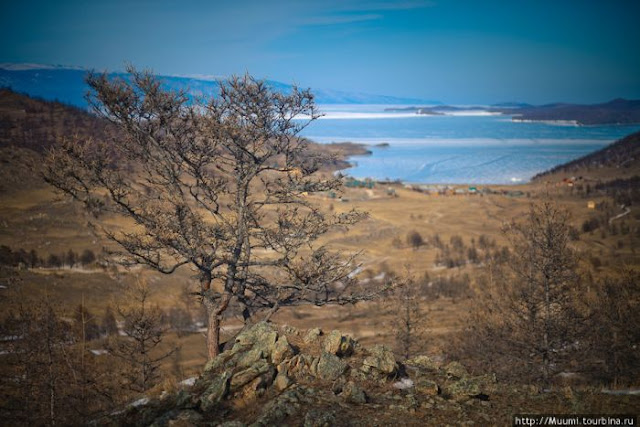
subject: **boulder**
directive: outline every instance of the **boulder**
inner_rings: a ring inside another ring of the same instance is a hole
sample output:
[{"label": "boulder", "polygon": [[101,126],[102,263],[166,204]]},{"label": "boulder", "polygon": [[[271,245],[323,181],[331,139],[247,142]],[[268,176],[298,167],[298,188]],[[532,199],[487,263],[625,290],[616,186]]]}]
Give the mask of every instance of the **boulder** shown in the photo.
[{"label": "boulder", "polygon": [[308,332],[303,339],[303,342],[306,344],[317,342],[322,334],[322,332],[320,328],[315,328],[308,331]]},{"label": "boulder", "polygon": [[455,400],[460,401],[466,400],[470,398],[478,396],[482,394],[481,385],[480,381],[472,378],[463,378],[456,381],[447,387],[447,391]]},{"label": "boulder", "polygon": [[284,390],[292,384],[292,382],[290,378],[284,372],[280,372],[276,377],[274,381],[274,386],[278,391],[282,391]]},{"label": "boulder", "polygon": [[168,420],[167,425],[171,427],[188,427],[197,426],[202,423],[203,417],[200,413],[194,410],[188,409],[179,412],[174,418]]},{"label": "boulder", "polygon": [[278,364],[287,359],[295,355],[295,352],[293,348],[289,343],[285,335],[281,335],[276,341],[271,349],[271,359],[274,364]]},{"label": "boulder", "polygon": [[415,381],[415,391],[420,394],[425,395],[433,396],[439,394],[440,389],[437,383],[433,381],[423,378],[421,378]]},{"label": "boulder", "polygon": [[347,402],[359,404],[363,404],[367,402],[367,398],[365,392],[353,382],[349,381],[343,386],[341,395]]},{"label": "boulder", "polygon": [[370,372],[372,369],[385,374],[391,374],[395,372],[397,368],[395,357],[390,349],[383,345],[376,345],[369,350],[370,355],[364,359],[362,369],[365,372]]},{"label": "boulder", "polygon": [[244,353],[239,353],[235,361],[235,366],[237,369],[241,369],[249,367],[253,365],[259,361],[264,358],[264,353],[262,349],[258,348],[254,348]]},{"label": "boulder", "polygon": [[323,410],[317,409],[313,409],[308,411],[305,417],[303,427],[331,427],[337,425],[337,421],[335,415],[330,411]]},{"label": "boulder", "polygon": [[317,373],[318,377],[325,380],[329,380],[333,381],[342,375],[346,370],[348,365],[338,357],[332,354],[327,353],[323,352],[318,362],[317,367]]},{"label": "boulder", "polygon": [[290,376],[298,378],[303,378],[308,375],[315,377],[317,376],[317,368],[318,358],[310,355],[302,354],[298,354],[283,362],[282,364],[286,369]]},{"label": "boulder", "polygon": [[[237,390],[262,375],[275,372],[275,368],[263,359],[261,359],[251,366],[234,374],[231,378],[230,384],[230,388],[232,391]],[[271,378],[273,378],[272,374]]]},{"label": "boulder", "polygon": [[461,363],[454,361],[447,364],[444,368],[445,372],[449,377],[456,378],[463,378],[468,376],[469,374],[465,367]]},{"label": "boulder", "polygon": [[235,338],[235,343],[231,352],[245,351],[249,348],[256,350],[262,350],[264,354],[268,354],[270,355],[275,346],[278,334],[274,327],[270,324],[265,322],[260,322],[244,330]]},{"label": "boulder", "polygon": [[235,363],[234,358],[238,356],[242,352],[240,352],[239,348],[235,351],[231,350],[227,351],[221,353],[213,359],[207,362],[204,369],[204,372],[214,372],[223,369],[227,368]]},{"label": "boulder", "polygon": [[432,359],[428,356],[424,355],[420,355],[406,361],[405,364],[411,366],[417,367],[422,369],[427,370],[435,371],[439,369],[439,364]]},{"label": "boulder", "polygon": [[336,355],[340,357],[350,356],[354,352],[355,341],[351,337],[344,335],[339,331],[333,330],[330,334],[326,336],[323,344],[323,348],[325,352]]},{"label": "boulder", "polygon": [[285,419],[295,414],[299,411],[301,401],[303,397],[299,391],[291,389],[284,392],[274,399],[264,405],[257,420],[251,424],[251,427],[269,426],[280,425],[285,425]]},{"label": "boulder", "polygon": [[211,380],[209,387],[201,395],[199,400],[201,409],[206,412],[216,406],[229,392],[229,381],[231,378],[231,372],[225,372]]}]

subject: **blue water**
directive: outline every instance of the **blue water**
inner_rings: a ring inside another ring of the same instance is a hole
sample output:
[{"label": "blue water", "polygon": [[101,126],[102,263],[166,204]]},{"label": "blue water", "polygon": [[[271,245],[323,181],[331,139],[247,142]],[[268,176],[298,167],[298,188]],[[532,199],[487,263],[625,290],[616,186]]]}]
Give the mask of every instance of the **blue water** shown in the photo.
[{"label": "blue water", "polygon": [[[445,116],[421,116],[410,113],[391,113],[383,111],[386,106],[361,106],[324,106],[326,116],[312,123],[303,131],[303,135],[322,143],[349,141],[370,144],[371,156],[353,156],[350,160],[355,166],[345,172],[357,178],[396,179],[411,183],[508,184],[526,182],[536,174],[599,149],[620,138],[640,130],[640,126],[579,126],[542,123],[524,123],[512,122],[510,116],[467,115]],[[390,147],[374,147],[380,143],[388,143]]]}]

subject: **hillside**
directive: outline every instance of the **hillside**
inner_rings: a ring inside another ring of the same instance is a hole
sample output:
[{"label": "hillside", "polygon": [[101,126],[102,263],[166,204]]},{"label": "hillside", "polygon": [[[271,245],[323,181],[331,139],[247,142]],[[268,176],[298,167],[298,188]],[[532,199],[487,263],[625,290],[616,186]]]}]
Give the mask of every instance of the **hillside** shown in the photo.
[{"label": "hillside", "polygon": [[[87,71],[82,69],[45,66],[22,66],[18,64],[0,64],[0,87],[8,87],[18,92],[23,92],[35,97],[39,97],[48,100],[58,100],[82,108],[87,108],[87,103],[85,98],[88,88],[84,81]],[[319,89],[314,89],[315,102],[319,104],[400,104],[419,103],[434,104],[438,101],[429,101],[413,98],[405,98],[382,95]],[[160,76],[161,80],[167,89],[186,89],[190,95],[195,97],[218,92],[217,78],[208,76]],[[269,79],[268,84],[276,90],[285,93],[291,90],[291,85]],[[110,73],[111,78],[117,76],[127,78],[127,73]]]},{"label": "hillside", "polygon": [[629,177],[640,174],[640,131],[619,140],[611,144],[604,148],[572,161],[558,166],[548,171],[536,175],[532,180],[539,181],[547,179],[552,175],[562,174],[569,175],[582,175],[591,176],[600,180],[607,181]]},{"label": "hillside", "polygon": [[640,402],[640,396],[631,396],[627,399],[595,393],[573,391],[570,395],[557,392],[543,394],[534,387],[510,387],[498,384],[494,375],[473,376],[461,364],[454,361],[445,365],[425,356],[417,356],[400,364],[389,347],[382,345],[366,348],[337,329],[325,334],[318,328],[305,331],[289,326],[278,327],[268,323],[258,323],[236,335],[227,350],[207,364],[201,376],[182,383],[175,392],[142,398],[120,411],[96,421],[96,425],[201,425],[252,426],[289,425],[310,427],[331,426],[448,425],[508,425],[516,413],[569,413],[575,411],[578,404],[594,413],[609,412],[615,407],[618,413],[631,413]]},{"label": "hillside", "polygon": [[578,124],[585,125],[612,124],[631,124],[640,123],[640,100],[616,99],[605,103],[589,105],[567,104],[561,103],[538,106],[534,106],[512,109],[505,112],[514,114],[513,121],[572,121]]},{"label": "hillside", "polygon": [[[0,176],[0,192],[40,187],[44,184],[37,174],[41,157],[50,147],[57,144],[64,138],[77,137],[83,140],[93,139],[106,140],[113,129],[108,122],[80,108],[57,101],[48,101],[44,99],[38,99],[2,87],[0,91],[0,162],[3,166]],[[335,158],[325,167],[332,171],[349,167],[349,163],[344,159],[348,156],[368,153],[364,146],[356,144],[329,144],[323,145],[310,142],[313,151],[332,154]]]},{"label": "hillside", "polygon": [[45,185],[39,175],[42,156],[49,148],[59,143],[64,138],[77,137],[84,139],[106,139],[108,130],[108,123],[79,108],[58,102],[32,98],[8,89],[0,89],[0,165],[0,193],[15,193],[44,187]]},{"label": "hillside", "polygon": [[386,109],[386,111],[405,112],[413,112],[424,115],[444,115],[472,111],[484,112],[490,114],[501,114],[512,116],[512,120],[516,122],[542,121],[555,122],[564,122],[577,125],[627,125],[640,123],[640,100],[616,99],[605,103],[589,105],[558,103],[536,106],[523,103],[504,103],[487,106],[456,106],[442,105],[419,107],[395,107]]},{"label": "hillside", "polygon": [[[398,316],[394,298],[351,306],[295,307],[280,310],[272,319],[278,326],[260,323],[236,337],[243,326],[239,312],[231,311],[224,318],[223,338],[230,341],[224,353],[203,370],[206,360],[198,301],[190,295],[193,271],[183,269],[172,275],[155,275],[146,270],[101,270],[98,265],[76,267],[43,265],[50,256],[92,250],[99,256],[105,244],[85,225],[88,220],[129,226],[113,217],[91,218],[67,198],[61,198],[37,179],[37,169],[46,140],[23,139],[29,148],[22,147],[19,139],[0,148],[4,191],[0,192],[0,244],[18,254],[35,252],[42,260],[30,265],[0,267],[0,313],[10,313],[16,305],[8,296],[19,281],[26,295],[59,302],[68,319],[71,308],[82,302],[94,316],[102,316],[106,303],[118,297],[118,282],[144,278],[153,286],[153,300],[168,314],[179,305],[186,312],[187,332],[175,328],[165,343],[181,346],[181,352],[161,367],[165,381],[143,394],[116,402],[95,425],[202,425],[227,422],[226,426],[254,425],[459,425],[470,421],[478,425],[509,424],[514,413],[633,413],[640,405],[639,396],[603,394],[600,388],[561,388],[565,377],[559,376],[553,392],[543,392],[524,381],[514,386],[473,365],[479,353],[458,356],[446,350],[463,329],[465,316],[478,301],[472,297],[479,288],[485,263],[495,257],[507,242],[500,232],[506,220],[525,217],[531,202],[548,193],[548,186],[537,183],[517,187],[521,195],[508,195],[515,187],[496,187],[486,193],[470,195],[441,194],[436,197],[392,183],[346,188],[343,194],[309,195],[309,200],[325,212],[345,213],[354,208],[369,211],[369,219],[348,230],[339,230],[327,235],[321,242],[349,254],[363,250],[361,284],[375,285],[411,265],[425,327],[409,361],[400,355],[393,321]],[[635,211],[619,219],[620,209],[606,197],[597,196],[598,210],[588,210],[585,198],[560,185],[552,196],[572,213],[576,230],[574,245],[600,273],[620,270],[625,265],[638,265],[637,236],[640,218]],[[3,92],[4,117],[16,117],[11,129],[29,130],[25,123],[42,119],[44,128],[59,126],[64,137],[63,117],[79,115],[79,126],[101,127],[102,121],[77,109],[35,100],[10,92]],[[104,355],[105,341],[97,338],[86,345],[100,354],[96,363],[110,363],[112,356]],[[339,159],[346,150],[365,149],[354,145],[315,145],[333,151]],[[415,231],[425,238],[419,247],[412,246],[406,238]],[[319,326],[328,333],[305,331]],[[90,135],[94,128],[76,130]],[[115,367],[108,376],[117,378]]]},{"label": "hillside", "polygon": [[106,137],[107,123],[84,110],[61,102],[33,98],[3,87],[0,91],[0,148],[9,146],[25,148],[41,153],[58,142],[61,138],[75,135],[84,139],[93,138],[102,139]]}]

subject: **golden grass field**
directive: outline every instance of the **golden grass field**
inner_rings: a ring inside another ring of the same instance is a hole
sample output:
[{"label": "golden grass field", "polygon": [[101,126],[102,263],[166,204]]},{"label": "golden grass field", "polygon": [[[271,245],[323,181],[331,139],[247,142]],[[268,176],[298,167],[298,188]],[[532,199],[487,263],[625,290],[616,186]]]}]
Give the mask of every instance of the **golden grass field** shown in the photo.
[{"label": "golden grass field", "polygon": [[[346,253],[361,252],[362,277],[374,277],[384,270],[402,273],[408,268],[415,277],[422,277],[427,272],[432,279],[439,276],[452,277],[467,273],[473,279],[483,268],[476,265],[449,268],[434,265],[438,250],[429,244],[430,237],[436,234],[446,243],[454,235],[461,236],[466,245],[484,235],[496,240],[498,247],[507,243],[500,230],[507,221],[523,219],[532,202],[551,198],[571,212],[573,223],[578,230],[583,221],[597,213],[586,206],[588,201],[602,202],[603,198],[588,199],[572,193],[569,187],[539,183],[510,187],[491,186],[495,190],[521,190],[526,196],[512,198],[501,194],[433,196],[413,191],[398,184],[392,185],[395,195],[389,195],[389,185],[379,185],[372,189],[345,189],[342,199],[319,194],[308,197],[324,209],[339,213],[353,208],[370,213],[369,217],[349,230],[335,231],[322,237],[321,242]],[[92,233],[86,222],[92,220],[80,207],[43,184],[0,194],[0,244],[13,248],[36,249],[41,256],[73,249],[78,252],[89,248],[98,254],[106,243]],[[120,283],[134,280],[140,276],[146,279],[153,289],[153,301],[163,308],[190,303],[184,295],[189,285],[194,285],[193,272],[185,268],[168,277],[139,268],[128,271],[109,269],[37,269],[17,271],[24,296],[38,298],[44,296],[55,300],[69,312],[84,299],[88,309],[100,317],[106,305],[118,303]],[[302,328],[339,329],[352,335],[367,345],[390,340],[389,315],[380,302],[369,302],[350,307],[302,307],[283,309],[274,317],[274,321]],[[427,321],[425,352],[438,354],[442,343],[461,327],[463,318],[473,301],[467,298],[440,298],[424,302]],[[635,234],[602,237],[596,233],[582,233],[574,244],[584,260],[595,254],[603,260],[601,268],[614,270],[625,264],[638,265],[637,240]],[[177,343],[181,346],[180,359],[166,362],[167,369],[180,365],[184,376],[198,372],[205,361],[204,336],[199,332],[181,337],[170,334],[166,345]],[[0,278],[6,288],[0,289],[0,297],[8,295],[16,285],[8,279],[16,275],[15,271],[4,270]],[[416,230],[428,243],[415,250],[406,241],[406,235]],[[241,319],[227,318],[223,335],[229,336],[241,326]],[[623,219],[638,229],[638,214],[635,209]],[[0,312],[7,313],[10,309],[8,298],[0,298]],[[127,223],[111,216],[100,220],[125,227]],[[191,308],[197,307],[197,302],[191,301]]]}]

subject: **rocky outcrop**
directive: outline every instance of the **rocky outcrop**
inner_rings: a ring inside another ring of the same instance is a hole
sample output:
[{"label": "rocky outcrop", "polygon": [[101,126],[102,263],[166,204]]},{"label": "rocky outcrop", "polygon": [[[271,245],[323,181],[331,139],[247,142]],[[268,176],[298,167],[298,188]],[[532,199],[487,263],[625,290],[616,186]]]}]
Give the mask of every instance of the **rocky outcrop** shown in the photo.
[{"label": "rocky outcrop", "polygon": [[186,386],[176,394],[169,394],[123,412],[115,419],[103,420],[105,424],[197,426],[202,425],[241,426],[302,425],[306,426],[361,425],[370,417],[377,419],[379,425],[396,422],[399,410],[415,419],[430,419],[434,411],[453,411],[457,414],[471,408],[468,401],[487,401],[494,380],[490,377],[471,377],[460,363],[451,363],[442,368],[425,355],[399,364],[390,348],[380,345],[369,348],[362,347],[353,338],[338,331],[323,334],[318,328],[303,334],[292,328],[262,322],[245,329],[235,339],[232,346],[207,364],[202,374],[191,387]]}]

